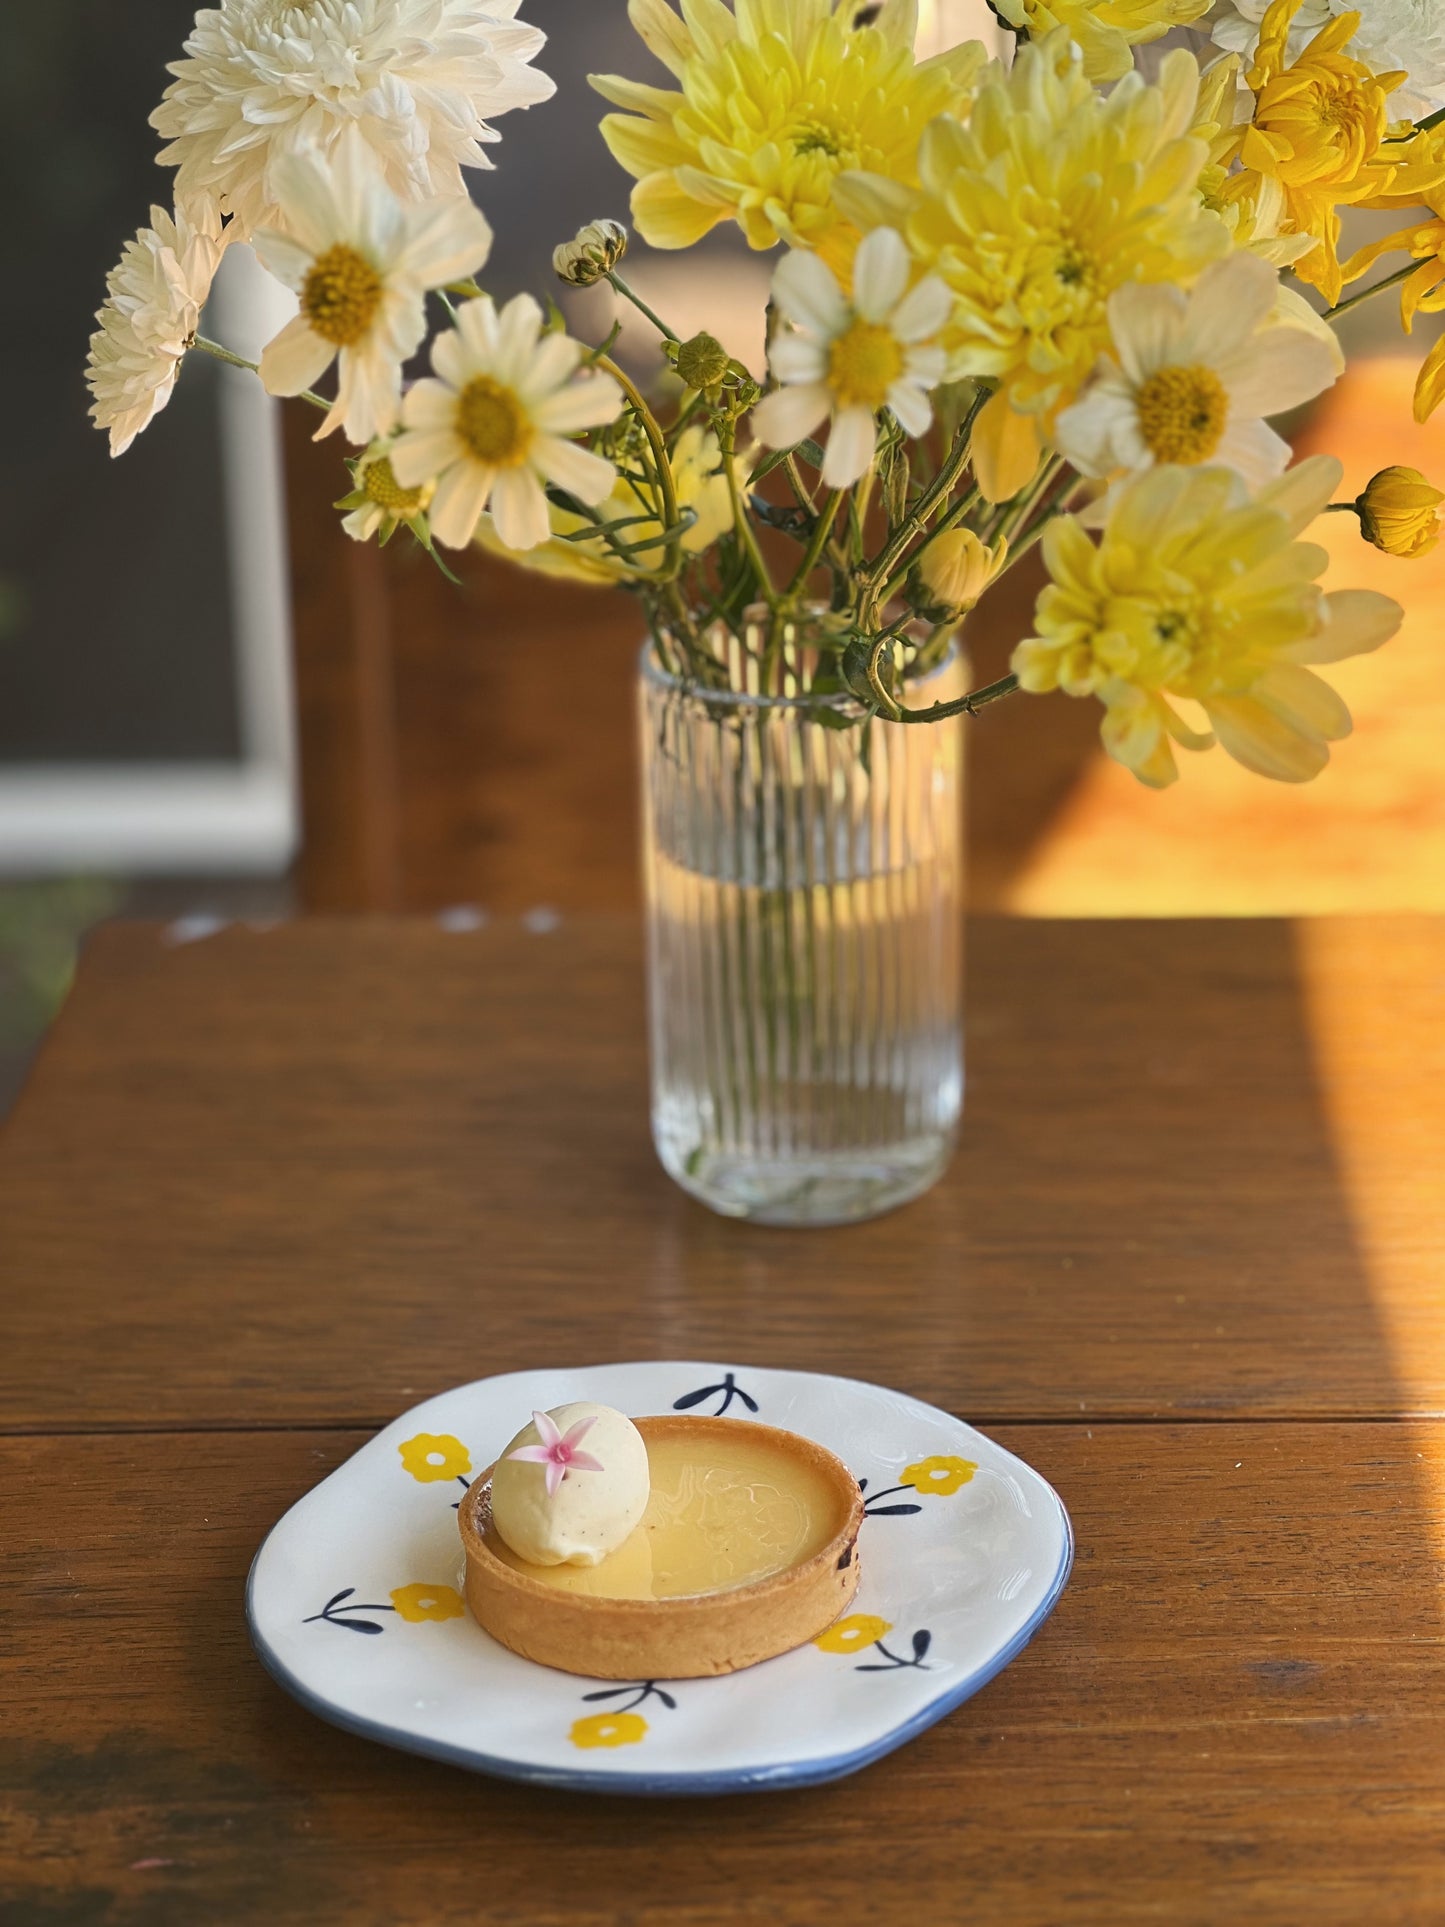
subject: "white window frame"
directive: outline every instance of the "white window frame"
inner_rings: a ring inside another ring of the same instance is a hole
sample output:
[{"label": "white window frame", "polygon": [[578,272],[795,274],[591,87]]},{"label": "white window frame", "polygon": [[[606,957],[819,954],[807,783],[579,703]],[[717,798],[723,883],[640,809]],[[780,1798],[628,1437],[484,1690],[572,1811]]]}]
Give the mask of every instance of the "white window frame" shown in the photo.
[{"label": "white window frame", "polygon": [[[0,873],[11,875],[78,873],[275,875],[289,867],[299,844],[295,708],[292,680],[290,598],[279,409],[248,370],[218,369],[223,492],[240,740],[240,757],[223,762],[129,764],[61,763],[0,772]],[[248,247],[234,247],[224,257],[204,325],[229,345],[255,359],[262,343],[294,312],[294,298],[262,271]],[[165,434],[163,416],[149,432]]]}]

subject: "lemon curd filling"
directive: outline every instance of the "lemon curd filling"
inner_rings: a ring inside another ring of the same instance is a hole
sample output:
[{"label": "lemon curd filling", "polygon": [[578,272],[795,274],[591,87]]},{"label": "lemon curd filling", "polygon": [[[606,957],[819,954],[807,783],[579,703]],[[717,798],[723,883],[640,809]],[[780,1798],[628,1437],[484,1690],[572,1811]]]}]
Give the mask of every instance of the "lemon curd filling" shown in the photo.
[{"label": "lemon curd filling", "polygon": [[724,1591],[752,1583],[802,1563],[827,1545],[839,1528],[838,1497],[821,1473],[749,1434],[749,1427],[738,1425],[736,1441],[709,1439],[705,1461],[695,1446],[678,1440],[647,1442],[651,1493],[645,1516],[624,1544],[596,1566],[534,1566],[508,1549],[487,1518],[483,1527],[488,1548],[509,1567],[547,1586],[567,1592],[619,1599],[664,1599]]}]

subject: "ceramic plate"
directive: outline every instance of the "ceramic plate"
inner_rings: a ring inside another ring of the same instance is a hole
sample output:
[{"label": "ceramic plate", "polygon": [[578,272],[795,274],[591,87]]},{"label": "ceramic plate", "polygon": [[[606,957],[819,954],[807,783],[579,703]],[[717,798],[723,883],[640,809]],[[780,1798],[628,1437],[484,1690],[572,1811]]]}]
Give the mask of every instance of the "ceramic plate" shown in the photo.
[{"label": "ceramic plate", "polygon": [[[805,1373],[675,1362],[647,1362],[507,1374],[457,1388],[418,1406],[377,1435],[286,1514],[259,1549],[247,1587],[248,1622],[260,1657],[279,1683],[320,1716],[359,1734],[482,1772],[558,1787],[632,1794],[701,1794],[818,1783],[848,1774],[907,1742],[978,1690],[1020,1651],[1053,1608],[1070,1572],[1073,1535],[1061,1500],[1029,1466],[950,1414],[873,1384]],[[766,1422],[815,1438],[847,1462],[865,1491],[861,1586],[848,1614],[811,1645],[733,1676],[682,1681],[593,1682],[534,1665],[498,1645],[472,1621],[463,1604],[456,1508],[470,1475],[488,1465],[530,1413],[585,1396],[638,1416],[688,1410]]]}]

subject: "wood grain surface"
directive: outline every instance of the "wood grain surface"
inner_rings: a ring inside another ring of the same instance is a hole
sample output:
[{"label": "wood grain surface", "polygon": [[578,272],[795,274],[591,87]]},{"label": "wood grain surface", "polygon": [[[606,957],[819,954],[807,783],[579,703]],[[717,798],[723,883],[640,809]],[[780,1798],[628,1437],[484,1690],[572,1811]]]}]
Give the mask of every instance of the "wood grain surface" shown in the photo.
[{"label": "wood grain surface", "polygon": [[391,1752],[322,1725],[274,1686],[250,1652],[240,1612],[244,1576],[254,1548],[278,1513],[361,1443],[361,1432],[5,1441],[0,1476],[14,1495],[1,1667],[8,1734],[0,1762],[11,1923],[191,1927],[203,1922],[487,1924],[721,1927],[740,1919],[819,1927],[867,1922],[1336,1923],[1436,1921],[1445,1872],[1445,1656],[1440,1637],[1445,1429],[1438,1425],[1266,1425],[1001,1427],[996,1436],[1054,1481],[1073,1513],[1080,1549],[1074,1577],[1053,1617],[1007,1672],[913,1744],[850,1780],[812,1790],[694,1802],[632,1803],[524,1789]]},{"label": "wood grain surface", "polygon": [[[10,1342],[0,1348],[0,1426],[11,1429],[250,1423],[374,1423],[462,1378],[530,1366],[565,1345],[576,1358],[725,1356],[875,1377],[980,1419],[1098,1416],[1374,1415],[1445,1410],[1442,1008],[1445,925],[1317,925],[1304,983],[1292,931],[1269,923],[975,924],[971,936],[968,1105],[960,1155],[936,1191],[899,1214],[852,1230],[782,1233],[721,1222],[677,1192],[657,1166],[648,1137],[639,935],[631,922],[582,919],[540,935],[514,923],[455,935],[424,921],[309,921],[178,945],[150,926],[113,926],[96,936],[0,1157],[0,1287]],[[1310,995],[1370,1014],[1321,1087],[1309,1024]],[[1353,1190],[1338,1147],[1347,1121],[1390,1148]]]},{"label": "wood grain surface", "polygon": [[[843,1233],[776,1234],[715,1220],[666,1182],[648,1147],[638,932],[627,919],[460,930],[378,917],[230,928],[196,943],[155,925],[102,929],[0,1149],[0,1901],[0,1927],[396,1927],[918,1923],[1431,1926],[1445,1916],[1445,1423],[1440,1197],[1445,926],[1427,923],[974,924],[970,930],[970,1107],[959,1160],[935,1193],[890,1218]],[[919,1741],[849,1781],[805,1792],[653,1806],[493,1784],[332,1731],[283,1696],[249,1652],[241,1609],[246,1567],[271,1522],[384,1420],[446,1384],[562,1357],[682,1356],[838,1370],[893,1384],[983,1424],[1057,1485],[1075,1520],[1079,1563],[1055,1615],[1005,1674]]]}]

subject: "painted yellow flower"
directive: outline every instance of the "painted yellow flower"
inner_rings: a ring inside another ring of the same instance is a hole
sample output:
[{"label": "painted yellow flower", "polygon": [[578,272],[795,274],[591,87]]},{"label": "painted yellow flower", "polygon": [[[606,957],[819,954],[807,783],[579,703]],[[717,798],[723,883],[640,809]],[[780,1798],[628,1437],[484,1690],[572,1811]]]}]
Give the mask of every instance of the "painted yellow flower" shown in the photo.
[{"label": "painted yellow flower", "polygon": [[1207,156],[1204,142],[1186,133],[1197,105],[1198,70],[1191,54],[1175,50],[1162,63],[1157,87],[1131,74],[1105,97],[1090,84],[1066,33],[1022,48],[1010,72],[990,68],[967,126],[944,116],[927,128],[919,151],[920,194],[856,172],[841,177],[836,198],[859,226],[900,225],[918,264],[939,274],[954,294],[954,308],[942,340],[953,356],[953,371],[998,382],[973,431],[976,478],[990,500],[1006,500],[1029,482],[1058,412],[1075,400],[1110,341],[1108,296],[1125,283],[1189,282],[1230,244],[1224,224],[1201,205],[1197,184]]},{"label": "painted yellow flower", "polygon": [[449,1585],[417,1582],[392,1590],[390,1596],[392,1604],[400,1617],[408,1622],[443,1621],[462,1616],[464,1605],[460,1595]]},{"label": "painted yellow flower", "polygon": [[569,1736],[573,1744],[580,1748],[617,1747],[641,1742],[648,1730],[648,1722],[635,1712],[598,1713],[573,1722]]},{"label": "painted yellow flower", "polygon": [[[1371,651],[1396,631],[1403,613],[1393,599],[1365,590],[1322,592],[1315,582],[1328,562],[1324,549],[1295,539],[1333,497],[1342,473],[1338,460],[1317,455],[1251,494],[1238,473],[1219,467],[1156,466],[1126,483],[1115,497],[1098,547],[1076,517],[1061,517],[1046,529],[1042,550],[1051,582],[1038,597],[1034,635],[1015,648],[1011,665],[1024,689],[1096,696],[1106,705],[1101,734],[1106,750],[1150,787],[1165,787],[1178,777],[1171,741],[1201,751],[1215,740],[1244,767],[1280,781],[1307,781],[1327,766],[1330,744],[1350,733],[1351,716],[1337,693],[1308,667]],[[1202,706],[1215,735],[1189,728],[1174,705],[1179,698]]]},{"label": "painted yellow flower", "polygon": [[972,1479],[977,1470],[976,1463],[959,1457],[933,1456],[906,1467],[900,1476],[900,1483],[909,1486],[924,1495],[951,1496]]},{"label": "painted yellow flower", "polygon": [[996,0],[995,12],[1011,27],[1025,29],[1032,38],[1040,38],[1062,26],[1082,51],[1086,75],[1094,82],[1118,80],[1133,68],[1133,47],[1152,42],[1176,27],[1190,25],[1207,11],[1214,0]]},{"label": "painted yellow flower", "polygon": [[891,1623],[880,1617],[864,1614],[853,1614],[842,1617],[812,1642],[819,1650],[834,1654],[849,1654],[868,1647],[885,1636],[892,1628]]},{"label": "painted yellow flower", "polygon": [[1445,493],[1433,487],[1422,473],[1412,468],[1396,464],[1375,474],[1356,501],[1364,538],[1386,553],[1413,560],[1435,549],[1441,536],[1440,504],[1445,501]]},{"label": "painted yellow flower", "polygon": [[919,134],[934,115],[963,110],[985,57],[983,47],[971,42],[916,64],[912,44],[917,8],[904,3],[860,10],[856,0],[736,0],[735,13],[718,0],[682,0],[681,19],[664,0],[629,0],[629,17],[648,48],[677,79],[678,92],[611,76],[591,76],[593,88],[625,112],[604,117],[601,130],[616,160],[638,181],[630,202],[637,230],[653,247],[689,247],[722,220],[736,220],[753,249],[769,248],[781,239],[796,247],[822,248],[845,227],[831,197],[834,180],[843,169],[864,168],[890,180],[913,183]]},{"label": "painted yellow flower", "polygon": [[434,1435],[422,1433],[402,1443],[397,1447],[403,1467],[416,1481],[426,1483],[452,1480],[471,1473],[472,1464],[467,1447],[452,1435]]},{"label": "painted yellow flower", "polygon": [[1385,146],[1389,129],[1388,97],[1407,76],[1404,72],[1378,74],[1343,50],[1359,29],[1360,14],[1347,11],[1328,21],[1292,62],[1288,52],[1289,30],[1303,0],[1273,0],[1261,25],[1258,46],[1246,80],[1255,97],[1252,120],[1239,130],[1237,153],[1245,175],[1275,180],[1284,193],[1284,228],[1312,237],[1316,245],[1295,263],[1295,273],[1322,291],[1332,305],[1339,300],[1344,276],[1338,254],[1341,206],[1354,205],[1406,186],[1416,194],[1431,183],[1431,161],[1414,148]]}]

